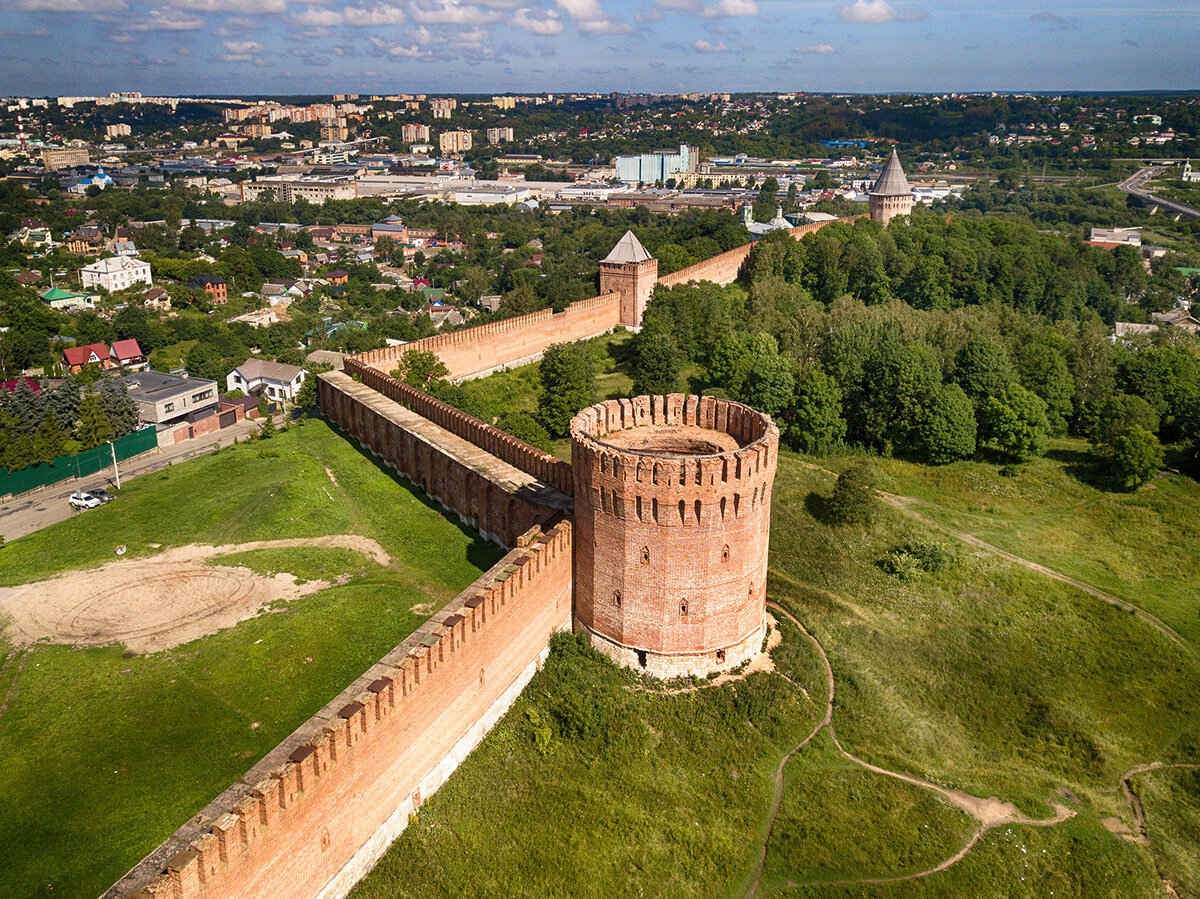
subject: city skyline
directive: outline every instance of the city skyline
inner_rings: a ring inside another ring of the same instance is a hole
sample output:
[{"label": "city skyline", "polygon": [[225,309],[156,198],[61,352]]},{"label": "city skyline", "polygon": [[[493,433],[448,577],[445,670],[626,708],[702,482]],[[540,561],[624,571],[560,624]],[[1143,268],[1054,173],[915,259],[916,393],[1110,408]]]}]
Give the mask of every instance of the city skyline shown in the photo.
[{"label": "city skyline", "polygon": [[1023,4],[1001,8],[981,3],[791,0],[441,0],[18,0],[0,14],[0,93],[27,95],[88,94],[120,89],[172,94],[275,94],[413,91],[443,92],[572,91],[794,90],[859,92],[1188,90],[1200,83],[1193,47],[1200,38],[1200,8],[1165,8],[1161,2]]}]

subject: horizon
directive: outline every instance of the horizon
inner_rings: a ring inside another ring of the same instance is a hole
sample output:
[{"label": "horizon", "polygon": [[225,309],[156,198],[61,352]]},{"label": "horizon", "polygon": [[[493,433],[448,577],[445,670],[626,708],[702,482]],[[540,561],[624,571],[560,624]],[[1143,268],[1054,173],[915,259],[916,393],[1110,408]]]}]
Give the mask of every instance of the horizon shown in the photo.
[{"label": "horizon", "polygon": [[136,90],[152,95],[320,95],[331,82],[342,92],[376,93],[685,92],[799,92],[825,94],[1051,93],[1121,93],[1194,92],[1200,79],[1193,48],[1200,42],[1200,8],[1166,9],[1149,1],[1029,3],[1000,8],[973,0],[966,4],[846,0],[519,0],[17,0],[0,14],[0,91],[10,95],[45,96]]}]

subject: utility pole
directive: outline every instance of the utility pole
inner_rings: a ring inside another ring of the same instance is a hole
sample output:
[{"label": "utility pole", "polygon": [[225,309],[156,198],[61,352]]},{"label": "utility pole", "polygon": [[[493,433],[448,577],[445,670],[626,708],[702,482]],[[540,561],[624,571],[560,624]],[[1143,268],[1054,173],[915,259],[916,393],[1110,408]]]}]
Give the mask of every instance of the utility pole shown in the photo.
[{"label": "utility pole", "polygon": [[115,445],[113,441],[109,441],[110,451],[111,453],[115,479],[115,486],[119,491],[121,488],[121,484],[119,471],[115,449]]}]

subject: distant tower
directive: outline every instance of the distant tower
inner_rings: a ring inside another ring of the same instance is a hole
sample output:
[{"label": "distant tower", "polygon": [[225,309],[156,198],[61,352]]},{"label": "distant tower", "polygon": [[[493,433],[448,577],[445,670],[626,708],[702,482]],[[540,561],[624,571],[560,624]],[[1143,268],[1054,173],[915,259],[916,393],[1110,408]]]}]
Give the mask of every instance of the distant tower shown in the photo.
[{"label": "distant tower", "polygon": [[869,194],[870,219],[886,226],[895,216],[905,216],[911,213],[914,203],[911,186],[906,177],[894,147],[893,152]]},{"label": "distant tower", "polygon": [[600,262],[600,293],[618,292],[621,296],[620,322],[628,328],[640,328],[643,314],[657,281],[657,260],[650,255],[631,231],[627,231],[605,259]]}]

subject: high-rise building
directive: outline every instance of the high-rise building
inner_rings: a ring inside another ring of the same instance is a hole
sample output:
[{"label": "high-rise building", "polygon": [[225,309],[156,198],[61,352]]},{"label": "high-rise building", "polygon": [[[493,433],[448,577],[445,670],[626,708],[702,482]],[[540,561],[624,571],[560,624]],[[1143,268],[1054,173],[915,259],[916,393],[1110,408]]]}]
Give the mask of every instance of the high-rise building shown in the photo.
[{"label": "high-rise building", "polygon": [[486,137],[488,144],[494,146],[506,142],[511,142],[514,138],[513,127],[494,127],[486,129]]},{"label": "high-rise building", "polygon": [[681,144],[678,151],[665,150],[628,156],[618,156],[615,161],[616,172],[619,180],[631,184],[664,182],[678,174],[697,171],[699,156],[697,149]]},{"label": "high-rise building", "polygon": [[453,98],[434,98],[429,101],[432,112],[433,119],[450,119],[454,110],[457,108],[457,100]]},{"label": "high-rise building", "polygon": [[472,136],[470,131],[460,130],[442,132],[439,136],[439,144],[440,152],[445,155],[456,154],[466,152],[472,148]]},{"label": "high-rise building", "polygon": [[511,96],[494,96],[492,99],[493,105],[500,110],[510,110],[515,109],[516,103],[516,98]]},{"label": "high-rise building", "polygon": [[121,123],[107,125],[105,129],[105,134],[107,139],[111,139],[123,136],[130,136],[132,130],[130,125]]},{"label": "high-rise building", "polygon": [[402,125],[401,134],[402,139],[405,143],[424,142],[430,141],[430,129],[427,125],[412,123]]},{"label": "high-rise building", "polygon": [[90,158],[87,148],[81,147],[67,147],[65,148],[47,148],[42,151],[43,165],[47,171],[89,164]]}]

